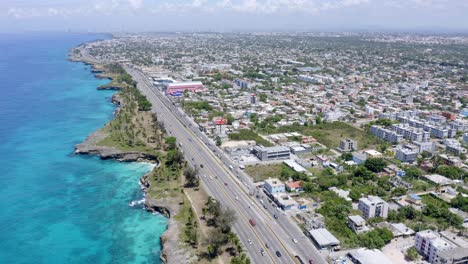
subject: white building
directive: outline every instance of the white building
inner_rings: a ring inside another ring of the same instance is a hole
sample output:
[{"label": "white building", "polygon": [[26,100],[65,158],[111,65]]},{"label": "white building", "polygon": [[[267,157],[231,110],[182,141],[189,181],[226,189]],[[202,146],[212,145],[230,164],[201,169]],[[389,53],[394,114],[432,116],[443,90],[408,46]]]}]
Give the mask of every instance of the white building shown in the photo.
[{"label": "white building", "polygon": [[270,194],[283,193],[285,192],[285,185],[283,182],[276,178],[269,178],[264,181],[264,187]]},{"label": "white building", "polygon": [[367,219],[375,217],[379,217],[386,218],[388,213],[388,209],[389,207],[388,203],[383,200],[379,197],[375,196],[370,196],[370,195],[366,197],[364,197],[359,199],[359,203],[358,208],[362,212],[364,217]]},{"label": "white building", "polygon": [[422,255],[431,263],[435,263],[434,261],[437,257],[440,252],[458,247],[449,241],[445,239],[440,237],[437,233],[431,230],[424,230],[416,233],[415,242],[415,247],[418,252]]}]

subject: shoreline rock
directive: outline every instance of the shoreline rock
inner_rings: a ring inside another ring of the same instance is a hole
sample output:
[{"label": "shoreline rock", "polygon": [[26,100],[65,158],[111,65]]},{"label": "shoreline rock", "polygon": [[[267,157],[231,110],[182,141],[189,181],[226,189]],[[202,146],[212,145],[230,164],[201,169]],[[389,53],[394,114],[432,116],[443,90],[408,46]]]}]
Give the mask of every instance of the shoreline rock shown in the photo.
[{"label": "shoreline rock", "polygon": [[145,201],[145,208],[148,212],[155,213],[153,212],[160,213],[168,219],[167,228],[160,238],[161,248],[160,260],[164,263],[188,263],[191,258],[193,261],[193,256],[186,250],[179,240],[180,228],[176,220],[172,216],[177,215],[181,209],[181,205],[172,198],[155,199],[146,195],[149,188],[150,188],[150,184],[148,180],[149,174],[146,174],[140,178],[140,184],[145,195],[147,197]]},{"label": "shoreline rock", "polygon": [[[160,237],[161,249],[160,260],[164,263],[186,263],[191,257],[180,245],[179,236],[180,232],[178,224],[172,216],[176,215],[180,210],[180,205],[173,199],[166,198],[164,199],[157,199],[147,195],[150,184],[147,180],[150,174],[145,174],[140,179],[141,190],[145,195],[145,210],[151,213],[157,212],[163,215],[168,219],[167,228]],[[146,153],[130,151],[126,152],[115,148],[97,145],[97,143],[107,137],[106,133],[100,129],[91,134],[82,142],[74,146],[75,149],[74,154],[96,155],[103,159],[114,159],[121,162],[143,162],[160,163],[157,157]],[[76,62],[81,62],[91,67],[92,73],[99,79],[106,79],[113,80],[105,72],[96,68],[98,64],[95,60],[84,58],[75,54],[70,52],[68,60]],[[113,115],[119,114],[120,106],[125,103],[121,97],[117,94],[112,95],[112,102],[118,106]],[[120,88],[103,85],[97,88],[99,90],[120,90]]]}]

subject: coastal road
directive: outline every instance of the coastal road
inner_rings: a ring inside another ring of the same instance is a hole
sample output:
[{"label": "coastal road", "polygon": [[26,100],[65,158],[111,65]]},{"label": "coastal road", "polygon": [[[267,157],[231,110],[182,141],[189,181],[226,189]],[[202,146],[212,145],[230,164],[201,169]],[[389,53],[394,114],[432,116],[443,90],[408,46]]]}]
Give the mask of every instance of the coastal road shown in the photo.
[{"label": "coastal road", "polygon": [[[315,263],[327,263],[294,222],[293,222],[272,204],[268,203],[264,194],[254,186],[249,177],[237,169],[230,159],[203,134],[197,128],[196,124],[185,115],[180,109],[176,107],[150,83],[145,75],[134,69],[126,67],[127,72],[138,82],[138,88],[146,95],[153,105],[153,110],[164,123],[169,134],[176,137],[189,163],[200,168],[201,181],[209,194],[217,199],[224,206],[235,210],[237,214],[237,220],[233,226],[235,231],[239,236],[250,256],[253,263],[300,263],[299,259],[305,263],[311,259]],[[254,219],[257,223],[254,228],[248,223],[249,219]],[[266,256],[260,254],[261,249],[265,250]],[[281,252],[281,257],[276,257],[276,251]],[[233,170],[228,169],[230,164]],[[267,243],[270,248],[265,248]],[[292,241],[297,239],[297,243]]]}]

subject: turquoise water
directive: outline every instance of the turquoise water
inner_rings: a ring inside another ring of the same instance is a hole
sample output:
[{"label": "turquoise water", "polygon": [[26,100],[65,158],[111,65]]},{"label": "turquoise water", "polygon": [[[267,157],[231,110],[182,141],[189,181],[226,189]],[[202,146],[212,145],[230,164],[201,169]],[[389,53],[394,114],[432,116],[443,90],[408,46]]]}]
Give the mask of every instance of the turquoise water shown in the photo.
[{"label": "turquoise water", "polygon": [[127,202],[141,198],[138,182],[139,177],[150,169],[150,165],[139,163],[120,163],[112,161],[103,161],[95,157],[73,155],[73,146],[83,140],[90,133],[112,118],[114,107],[110,102],[111,91],[96,91],[97,86],[107,82],[93,77],[88,66],[81,63],[66,61],[68,49],[81,43],[106,36],[76,34],[31,34],[27,35],[0,35],[0,242],[0,263],[159,263],[159,238],[166,228],[166,218],[150,214],[141,208],[130,208]]}]

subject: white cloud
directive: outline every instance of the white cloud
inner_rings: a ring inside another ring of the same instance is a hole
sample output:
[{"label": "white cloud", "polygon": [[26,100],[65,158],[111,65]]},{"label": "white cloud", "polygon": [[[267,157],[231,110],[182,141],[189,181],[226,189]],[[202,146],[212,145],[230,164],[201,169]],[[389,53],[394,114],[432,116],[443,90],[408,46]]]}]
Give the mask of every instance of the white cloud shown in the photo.
[{"label": "white cloud", "polygon": [[128,1],[130,5],[133,9],[140,9],[142,6],[143,8],[144,0],[128,0]]}]

